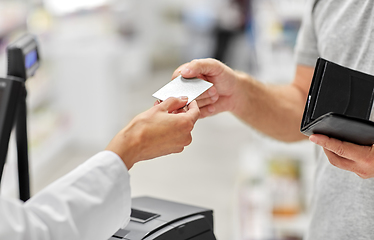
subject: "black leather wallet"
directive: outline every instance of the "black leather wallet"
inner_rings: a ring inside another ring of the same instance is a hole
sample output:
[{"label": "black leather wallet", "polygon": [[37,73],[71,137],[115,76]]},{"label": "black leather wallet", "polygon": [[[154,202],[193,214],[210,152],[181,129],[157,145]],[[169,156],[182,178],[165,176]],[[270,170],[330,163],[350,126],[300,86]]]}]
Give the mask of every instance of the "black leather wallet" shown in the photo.
[{"label": "black leather wallet", "polygon": [[331,137],[361,145],[372,145],[374,142],[374,122],[369,120],[372,109],[374,93],[374,76],[344,67],[321,58],[320,57],[317,61],[304,112],[301,125],[301,132],[308,136],[315,134],[323,134]]}]

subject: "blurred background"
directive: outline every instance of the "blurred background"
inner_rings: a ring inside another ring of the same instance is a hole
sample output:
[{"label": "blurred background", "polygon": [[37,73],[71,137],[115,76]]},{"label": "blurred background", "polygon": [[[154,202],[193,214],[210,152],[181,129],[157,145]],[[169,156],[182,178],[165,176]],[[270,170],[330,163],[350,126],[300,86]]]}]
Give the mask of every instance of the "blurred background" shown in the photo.
[{"label": "blurred background", "polygon": [[[155,100],[150,96],[170,80],[173,72],[178,66],[193,59],[209,57],[217,58],[233,68],[247,72],[264,82],[283,84],[291,81],[294,73],[294,62],[293,51],[305,4],[304,0],[60,0],[0,0],[0,77],[6,76],[6,45],[26,32],[36,35],[40,45],[42,65],[34,77],[27,81],[28,97],[28,125],[32,194],[36,193],[51,182],[67,173],[99,151],[103,150],[114,135],[136,115],[152,106]],[[217,239],[258,240],[283,239],[301,239],[308,222],[308,204],[312,187],[314,147],[307,141],[293,144],[280,143],[260,134],[228,113],[222,113],[216,116],[198,121],[193,131],[193,143],[180,154],[175,154],[137,164],[130,171],[133,196],[151,196],[214,209],[215,232]],[[0,194],[17,198],[16,158],[14,138],[12,139]]]}]

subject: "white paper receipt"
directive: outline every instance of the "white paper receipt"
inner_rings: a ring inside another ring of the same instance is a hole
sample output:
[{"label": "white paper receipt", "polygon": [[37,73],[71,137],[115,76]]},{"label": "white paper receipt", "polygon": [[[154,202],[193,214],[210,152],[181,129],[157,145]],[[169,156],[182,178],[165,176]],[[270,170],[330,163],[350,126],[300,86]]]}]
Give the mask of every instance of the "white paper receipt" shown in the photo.
[{"label": "white paper receipt", "polygon": [[173,80],[168,83],[152,95],[154,97],[163,101],[170,97],[175,97],[188,96],[188,104],[191,102],[211,87],[214,85],[207,81],[197,78],[186,79],[181,76],[178,76]]}]

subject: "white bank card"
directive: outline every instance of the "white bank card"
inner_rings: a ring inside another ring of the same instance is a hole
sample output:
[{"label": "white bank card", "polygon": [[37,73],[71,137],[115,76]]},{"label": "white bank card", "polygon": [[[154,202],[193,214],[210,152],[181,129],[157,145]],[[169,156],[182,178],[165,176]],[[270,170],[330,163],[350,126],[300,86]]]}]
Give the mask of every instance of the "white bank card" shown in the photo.
[{"label": "white bank card", "polygon": [[207,81],[197,78],[186,79],[181,76],[179,76],[174,79],[168,83],[152,95],[154,97],[163,101],[170,97],[176,97],[176,98],[184,96],[188,97],[187,105],[211,87],[214,85]]}]

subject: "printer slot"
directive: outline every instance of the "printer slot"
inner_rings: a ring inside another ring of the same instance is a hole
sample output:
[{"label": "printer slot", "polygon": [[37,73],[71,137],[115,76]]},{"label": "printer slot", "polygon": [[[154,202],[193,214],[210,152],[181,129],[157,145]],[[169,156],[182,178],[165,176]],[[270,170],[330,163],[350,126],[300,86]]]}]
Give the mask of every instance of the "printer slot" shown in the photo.
[{"label": "printer slot", "polygon": [[131,210],[131,214],[130,218],[132,222],[133,221],[141,223],[145,223],[160,216],[159,214],[152,213],[135,209],[132,208]]}]

